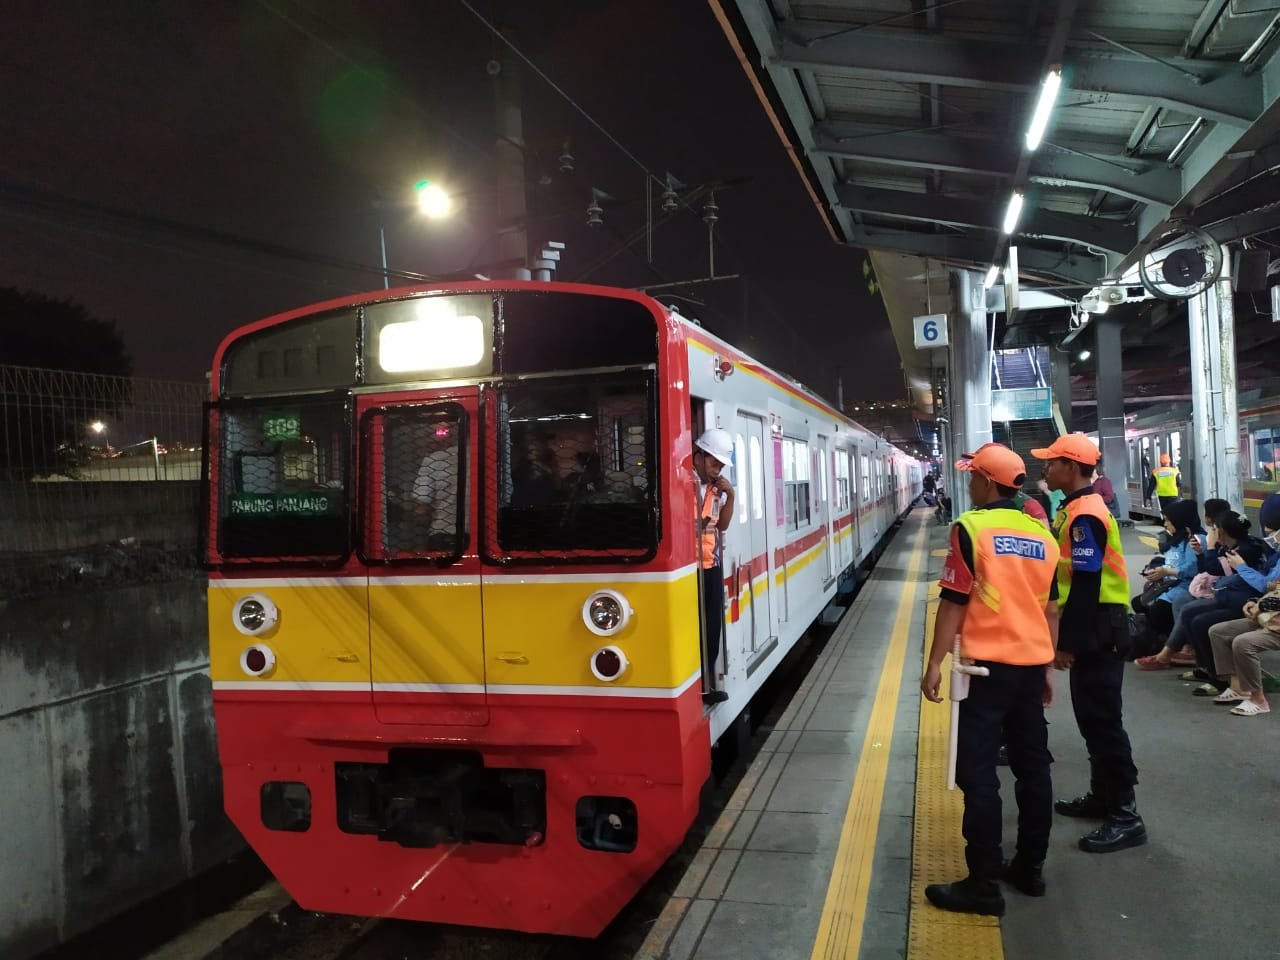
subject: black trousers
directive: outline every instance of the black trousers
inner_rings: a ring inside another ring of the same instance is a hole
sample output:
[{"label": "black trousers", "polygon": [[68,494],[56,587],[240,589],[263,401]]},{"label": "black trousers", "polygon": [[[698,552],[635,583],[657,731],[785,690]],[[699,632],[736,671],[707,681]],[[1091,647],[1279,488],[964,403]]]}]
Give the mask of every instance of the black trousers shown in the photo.
[{"label": "black trousers", "polygon": [[1175,496],[1159,496],[1158,499],[1162,515],[1166,512],[1168,508],[1179,500],[1179,496],[1173,495]]},{"label": "black trousers", "polygon": [[702,626],[705,650],[704,670],[707,688],[711,689],[715,687],[715,664],[719,653],[724,620],[724,589],[722,567],[718,565],[701,569],[702,602]]},{"label": "black trousers", "polygon": [[1050,770],[1052,759],[1047,744],[1047,725],[1042,704],[1045,668],[1020,666],[981,661],[990,671],[990,677],[972,677],[968,698],[960,702],[956,781],[964,794],[963,833],[966,843],[966,860],[971,877],[997,881],[1002,869],[1002,808],[996,758],[1002,741],[1006,745],[1011,769],[1016,779],[1014,793],[1019,812],[1017,850],[1021,860],[1041,864],[1047,852],[1052,816],[1052,790]]},{"label": "black trousers", "polygon": [[1077,654],[1070,670],[1070,688],[1074,713],[1079,731],[1087,747],[1094,784],[1103,790],[1107,787],[1126,788],[1134,786],[1138,781],[1129,739],[1123,725],[1122,685],[1126,661],[1116,650],[1103,650]]}]

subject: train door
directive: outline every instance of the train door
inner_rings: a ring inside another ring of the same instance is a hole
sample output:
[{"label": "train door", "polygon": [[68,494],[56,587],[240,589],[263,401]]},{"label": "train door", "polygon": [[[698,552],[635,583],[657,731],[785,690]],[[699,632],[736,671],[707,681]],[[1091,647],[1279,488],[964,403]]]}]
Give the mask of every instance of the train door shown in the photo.
[{"label": "train door", "polygon": [[854,477],[853,508],[856,530],[857,557],[861,558],[867,555],[872,543],[864,527],[868,520],[867,506],[869,498],[867,466],[867,459],[856,446],[851,452],[851,462]]},{"label": "train door", "polygon": [[824,587],[835,577],[836,567],[835,543],[833,526],[834,512],[833,494],[835,485],[831,475],[830,441],[828,437],[820,434],[816,436],[816,446],[814,458],[818,499],[818,514],[816,519],[821,532],[820,537],[824,558]]},{"label": "train door", "polygon": [[474,389],[392,403],[372,397],[358,406],[363,533],[362,554],[368,566],[369,642],[373,703],[380,722],[479,725],[488,723],[481,581],[475,546],[476,461],[478,396]]},{"label": "train door", "polygon": [[739,514],[734,529],[742,534],[729,541],[736,560],[727,574],[731,580],[730,591],[735,591],[738,598],[737,622],[742,625],[742,648],[747,654],[762,649],[770,638],[776,635],[774,624],[774,559],[766,499],[769,488],[765,481],[766,429],[764,418],[739,410],[735,425],[735,443],[741,437],[746,461],[739,463],[735,478],[739,497]]}]

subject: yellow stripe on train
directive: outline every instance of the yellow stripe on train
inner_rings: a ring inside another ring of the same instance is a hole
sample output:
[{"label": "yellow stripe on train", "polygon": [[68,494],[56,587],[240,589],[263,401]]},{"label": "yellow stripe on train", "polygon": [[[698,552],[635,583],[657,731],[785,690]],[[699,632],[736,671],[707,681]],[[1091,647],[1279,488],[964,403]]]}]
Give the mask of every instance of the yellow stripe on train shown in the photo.
[{"label": "yellow stripe on train", "polygon": [[[226,581],[208,592],[212,680],[241,681],[248,679],[239,662],[245,649],[256,642],[270,647],[277,660],[267,682],[569,686],[606,686],[590,672],[589,655],[602,644],[616,644],[624,649],[631,664],[625,676],[608,687],[676,688],[700,668],[696,573],[671,581],[614,582],[585,580],[520,582],[518,577],[457,581],[369,583],[360,578],[237,587]],[[589,632],[582,619],[582,605],[593,592],[606,587],[624,594],[635,614],[619,634],[606,638]],[[268,595],[280,611],[277,625],[260,637],[242,635],[232,623],[238,599],[255,592]]]}]

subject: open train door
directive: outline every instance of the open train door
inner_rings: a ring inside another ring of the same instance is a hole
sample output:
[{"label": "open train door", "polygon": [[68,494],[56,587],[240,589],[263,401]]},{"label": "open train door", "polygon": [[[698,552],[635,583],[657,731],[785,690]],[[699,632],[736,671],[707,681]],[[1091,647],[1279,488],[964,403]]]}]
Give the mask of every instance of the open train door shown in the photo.
[{"label": "open train door", "polygon": [[[765,482],[766,428],[764,418],[740,410],[735,419],[735,435],[744,439],[745,463],[739,465],[735,481],[737,490],[739,515],[735,520],[726,548],[734,553],[734,562],[726,565],[726,576],[730,578],[729,595],[732,600],[736,588],[738,599],[737,620],[744,628],[743,649],[750,663],[751,655],[765,649],[776,636],[774,601],[774,553],[766,499],[768,488]],[[746,525],[739,522],[745,504]]]}]

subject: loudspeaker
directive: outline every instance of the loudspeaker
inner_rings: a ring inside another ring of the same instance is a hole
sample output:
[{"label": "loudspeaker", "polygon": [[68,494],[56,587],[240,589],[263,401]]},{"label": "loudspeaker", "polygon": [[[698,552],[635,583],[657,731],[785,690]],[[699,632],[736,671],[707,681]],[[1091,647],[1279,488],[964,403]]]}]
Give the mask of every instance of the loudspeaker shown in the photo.
[{"label": "loudspeaker", "polygon": [[1232,287],[1235,292],[1257,292],[1266,288],[1267,273],[1269,261],[1269,252],[1265,250],[1252,249],[1236,251],[1232,269]]}]

